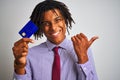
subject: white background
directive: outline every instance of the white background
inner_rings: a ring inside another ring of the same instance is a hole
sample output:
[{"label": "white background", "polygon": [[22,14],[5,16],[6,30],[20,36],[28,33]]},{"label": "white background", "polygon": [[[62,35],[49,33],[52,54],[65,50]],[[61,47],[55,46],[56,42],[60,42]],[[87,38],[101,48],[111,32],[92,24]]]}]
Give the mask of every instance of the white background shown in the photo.
[{"label": "white background", "polygon": [[[74,23],[72,30],[70,30],[71,35],[68,36],[68,38],[78,33],[82,32],[86,35],[87,35],[89,39],[93,36],[95,35],[99,36],[99,39],[94,42],[91,47],[92,47],[94,59],[95,59],[95,64],[99,80],[119,80],[120,74],[120,69],[119,71],[120,65],[119,59],[120,55],[120,38],[119,34],[120,34],[119,30],[120,24],[120,0],[59,0],[62,1],[68,6],[76,23],[75,25]],[[42,1],[40,0],[0,0],[0,80],[12,80],[13,72],[13,64],[14,58],[12,54],[12,47],[15,41],[16,41],[21,38],[18,32],[27,22],[29,19],[30,14],[31,16],[32,11],[36,4],[37,4]],[[44,38],[34,42],[36,43],[34,44],[30,44],[30,46],[32,46],[40,43],[44,41],[46,39]]]}]

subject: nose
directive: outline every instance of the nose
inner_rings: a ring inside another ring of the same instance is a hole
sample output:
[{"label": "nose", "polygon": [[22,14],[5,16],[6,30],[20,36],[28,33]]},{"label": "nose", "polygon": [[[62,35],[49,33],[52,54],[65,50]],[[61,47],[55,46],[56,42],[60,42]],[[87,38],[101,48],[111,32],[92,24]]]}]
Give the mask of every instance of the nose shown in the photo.
[{"label": "nose", "polygon": [[57,24],[55,23],[51,23],[51,30],[56,30],[57,26]]}]

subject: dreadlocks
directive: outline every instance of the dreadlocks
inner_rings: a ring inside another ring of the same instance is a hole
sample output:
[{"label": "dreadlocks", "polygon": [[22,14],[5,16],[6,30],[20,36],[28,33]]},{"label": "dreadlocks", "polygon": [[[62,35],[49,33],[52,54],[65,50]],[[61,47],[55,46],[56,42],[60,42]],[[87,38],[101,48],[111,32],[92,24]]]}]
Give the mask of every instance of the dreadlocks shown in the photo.
[{"label": "dreadlocks", "polygon": [[38,26],[39,30],[34,34],[36,40],[37,39],[40,37],[40,39],[43,35],[42,26],[42,20],[44,16],[43,15],[46,11],[51,10],[58,9],[65,20],[65,22],[67,27],[68,35],[69,33],[68,28],[71,29],[72,27],[72,21],[74,24],[74,21],[71,16],[71,13],[70,13],[68,8],[67,7],[64,3],[52,0],[46,0],[42,2],[37,5],[36,6],[33,11],[30,17],[31,20]]}]

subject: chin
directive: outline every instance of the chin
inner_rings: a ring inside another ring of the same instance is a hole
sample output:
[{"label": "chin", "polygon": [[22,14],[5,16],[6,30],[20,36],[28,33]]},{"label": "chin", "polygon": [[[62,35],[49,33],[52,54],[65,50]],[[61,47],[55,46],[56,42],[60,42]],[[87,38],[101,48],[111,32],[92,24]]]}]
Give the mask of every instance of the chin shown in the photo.
[{"label": "chin", "polygon": [[50,40],[51,42],[57,45],[58,45],[64,40],[62,39],[55,39],[53,40],[54,39]]}]

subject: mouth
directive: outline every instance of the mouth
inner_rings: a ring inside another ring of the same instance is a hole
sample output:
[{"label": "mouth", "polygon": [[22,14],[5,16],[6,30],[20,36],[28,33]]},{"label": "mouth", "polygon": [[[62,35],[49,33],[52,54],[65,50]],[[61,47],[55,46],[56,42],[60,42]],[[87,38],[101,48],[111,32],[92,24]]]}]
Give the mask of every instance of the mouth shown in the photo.
[{"label": "mouth", "polygon": [[50,35],[54,36],[52,37],[57,37],[60,33],[61,31],[60,30],[56,32]]}]

